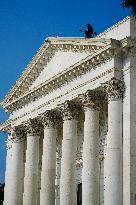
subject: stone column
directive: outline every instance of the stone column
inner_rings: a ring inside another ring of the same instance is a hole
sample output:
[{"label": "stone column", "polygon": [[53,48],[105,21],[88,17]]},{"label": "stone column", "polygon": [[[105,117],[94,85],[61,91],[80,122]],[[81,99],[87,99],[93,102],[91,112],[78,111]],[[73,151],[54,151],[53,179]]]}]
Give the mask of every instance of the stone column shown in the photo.
[{"label": "stone column", "polygon": [[81,100],[84,106],[85,113],[84,132],[83,154],[83,162],[82,183],[82,204],[85,205],[98,205],[99,203],[99,152],[99,106],[98,101],[99,103],[101,99],[101,93],[100,93],[96,91],[88,91],[83,95],[78,96]]},{"label": "stone column", "polygon": [[122,139],[122,95],[124,88],[122,81],[121,81],[114,78],[108,82],[103,85],[103,86],[106,90],[108,95],[108,126],[107,145],[105,154],[105,158],[104,171],[105,179],[104,186],[105,184],[104,195],[104,204],[107,205],[122,205]]},{"label": "stone column", "polygon": [[42,117],[42,119],[44,126],[44,130],[43,149],[42,163],[41,182],[40,201],[40,205],[55,205],[55,186],[56,168],[56,142],[57,132],[55,127],[55,123],[57,120],[56,115],[54,111],[46,111]]},{"label": "stone column", "polygon": [[41,137],[40,135],[39,144],[39,170],[38,185],[38,198],[37,205],[41,204],[40,203],[40,197],[41,183],[41,176],[42,166],[42,162],[43,148],[43,131]]},{"label": "stone column", "polygon": [[14,127],[11,132],[11,133],[8,138],[7,144],[7,148],[6,167],[5,180],[4,199],[4,205],[22,205],[23,203],[23,190],[24,170],[24,162],[25,142],[25,134],[23,130],[22,126],[18,126],[20,127]]},{"label": "stone column", "polygon": [[62,122],[58,124],[57,128],[57,132],[56,147],[56,173],[55,186],[56,190],[55,191],[55,197],[56,195],[55,201],[55,205],[60,205],[60,184],[61,168],[61,164],[62,148],[62,133],[63,129],[62,126]]},{"label": "stone column", "polygon": [[76,205],[77,203],[77,199],[76,182],[76,178],[75,172],[76,166],[76,162],[77,142],[77,127],[78,107],[71,101],[66,101],[64,104],[60,105],[60,110],[62,111],[63,115],[63,119],[64,123],[63,124],[63,131],[62,150],[61,169],[60,189],[60,205]]},{"label": "stone column", "polygon": [[35,119],[31,119],[26,123],[27,135],[27,145],[26,156],[25,171],[24,186],[23,205],[37,205],[37,201],[38,183],[38,176],[39,172],[38,168],[39,156],[39,139],[41,131],[41,126],[37,120]]}]

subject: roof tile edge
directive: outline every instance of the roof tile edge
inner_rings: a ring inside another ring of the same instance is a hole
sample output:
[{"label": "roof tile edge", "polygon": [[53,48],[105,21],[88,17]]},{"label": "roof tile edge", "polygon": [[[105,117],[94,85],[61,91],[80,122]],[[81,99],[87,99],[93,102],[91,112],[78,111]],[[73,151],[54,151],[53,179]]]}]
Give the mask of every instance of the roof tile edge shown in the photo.
[{"label": "roof tile edge", "polygon": [[100,38],[101,37],[110,31],[122,24],[128,20],[132,18],[132,16],[128,16],[118,22],[107,29],[103,32],[102,32],[96,36],[98,37],[96,38]]}]

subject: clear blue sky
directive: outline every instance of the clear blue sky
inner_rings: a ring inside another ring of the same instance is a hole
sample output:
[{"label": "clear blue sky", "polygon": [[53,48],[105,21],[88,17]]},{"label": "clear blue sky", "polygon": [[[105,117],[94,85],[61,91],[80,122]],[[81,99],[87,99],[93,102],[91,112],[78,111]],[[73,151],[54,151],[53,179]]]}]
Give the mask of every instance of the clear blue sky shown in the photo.
[{"label": "clear blue sky", "polygon": [[[129,11],[121,8],[121,0],[76,0],[7,0],[1,0],[0,3],[0,101],[1,101],[15,82],[27,64],[33,56],[44,40],[48,36],[83,36],[78,30],[84,28],[89,21],[94,27],[96,32],[99,33],[103,31],[128,15],[129,15]],[[6,150],[5,143],[7,135],[0,132],[0,182],[4,182],[5,163],[6,155]],[[7,119],[8,115],[4,113],[3,109],[1,107],[0,112],[0,123]]]}]

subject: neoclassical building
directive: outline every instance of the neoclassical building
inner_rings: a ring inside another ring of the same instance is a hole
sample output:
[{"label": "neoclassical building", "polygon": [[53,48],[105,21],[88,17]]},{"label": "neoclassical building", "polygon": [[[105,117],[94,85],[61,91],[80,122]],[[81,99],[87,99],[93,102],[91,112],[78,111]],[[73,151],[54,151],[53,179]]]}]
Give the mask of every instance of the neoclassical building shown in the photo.
[{"label": "neoclassical building", "polygon": [[47,38],[3,101],[2,105],[7,112],[10,112],[10,117],[7,121],[0,125],[0,130],[8,132],[6,165],[4,205],[115,205],[136,205],[136,19],[133,17],[128,17],[94,38],[63,38],[55,37]]}]

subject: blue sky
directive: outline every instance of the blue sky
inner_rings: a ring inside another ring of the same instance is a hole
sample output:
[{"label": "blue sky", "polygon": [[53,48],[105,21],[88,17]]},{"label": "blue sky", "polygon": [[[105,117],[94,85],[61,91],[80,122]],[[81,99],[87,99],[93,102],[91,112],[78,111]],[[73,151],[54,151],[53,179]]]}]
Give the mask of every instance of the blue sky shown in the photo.
[{"label": "blue sky", "polygon": [[[96,32],[99,33],[103,31],[128,15],[130,11],[122,9],[121,5],[121,0],[116,0],[112,1],[106,0],[101,1],[99,0],[68,0],[70,1],[62,0],[4,0],[0,0],[0,101],[1,101],[18,78],[21,73],[24,69],[44,40],[48,36],[80,36],[84,35],[77,30],[84,29],[86,24],[89,22],[94,26]],[[0,135],[0,182],[4,182],[5,163],[6,155],[6,150],[5,143],[7,135],[1,132]],[[0,110],[0,122],[4,121],[8,118],[8,114],[5,113],[1,107]]]}]

